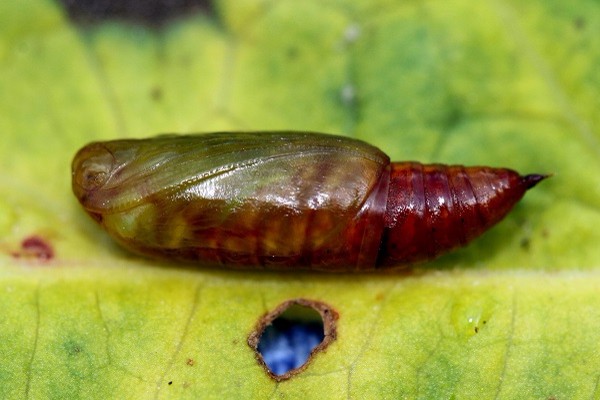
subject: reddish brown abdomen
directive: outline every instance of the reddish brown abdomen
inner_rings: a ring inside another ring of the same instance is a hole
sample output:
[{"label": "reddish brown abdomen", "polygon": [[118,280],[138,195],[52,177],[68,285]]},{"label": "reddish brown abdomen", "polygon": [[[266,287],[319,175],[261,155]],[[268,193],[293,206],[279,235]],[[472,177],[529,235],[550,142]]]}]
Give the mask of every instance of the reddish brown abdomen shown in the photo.
[{"label": "reddish brown abdomen", "polygon": [[428,260],[457,247],[463,246],[501,220],[523,196],[526,190],[545,177],[540,175],[521,176],[513,170],[500,168],[451,166],[435,164],[425,165],[414,162],[392,163],[390,187],[385,218],[384,232],[378,265],[385,266],[398,265]]}]

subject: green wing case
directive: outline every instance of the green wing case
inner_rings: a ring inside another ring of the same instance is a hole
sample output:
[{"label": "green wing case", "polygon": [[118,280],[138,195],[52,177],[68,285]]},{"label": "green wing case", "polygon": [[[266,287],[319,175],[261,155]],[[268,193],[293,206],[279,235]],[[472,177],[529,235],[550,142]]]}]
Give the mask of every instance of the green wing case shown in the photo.
[{"label": "green wing case", "polygon": [[73,190],[85,209],[113,236],[127,247],[142,254],[237,267],[303,267],[311,269],[333,269],[366,263],[374,266],[380,241],[389,181],[389,158],[378,149],[358,140],[333,135],[293,132],[235,133],[224,132],[192,135],[165,135],[149,139],[120,140],[92,143],[80,150],[73,161]]}]

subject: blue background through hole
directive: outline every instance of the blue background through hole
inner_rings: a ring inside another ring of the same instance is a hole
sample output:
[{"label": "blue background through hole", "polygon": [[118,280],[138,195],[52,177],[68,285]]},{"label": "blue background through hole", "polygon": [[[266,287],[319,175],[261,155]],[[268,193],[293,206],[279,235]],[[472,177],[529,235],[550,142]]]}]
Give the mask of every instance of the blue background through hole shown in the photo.
[{"label": "blue background through hole", "polygon": [[308,358],[310,353],[316,346],[320,344],[324,337],[323,324],[320,322],[295,320],[283,318],[277,318],[265,330],[261,336],[258,346],[258,350],[262,356],[267,366],[274,375],[281,375],[304,364]]}]

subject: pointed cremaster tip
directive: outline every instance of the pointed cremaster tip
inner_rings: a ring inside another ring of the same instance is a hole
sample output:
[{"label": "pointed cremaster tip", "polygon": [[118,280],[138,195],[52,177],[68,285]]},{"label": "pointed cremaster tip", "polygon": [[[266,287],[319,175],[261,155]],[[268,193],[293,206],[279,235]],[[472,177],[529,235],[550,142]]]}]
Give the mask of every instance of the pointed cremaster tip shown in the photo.
[{"label": "pointed cremaster tip", "polygon": [[530,175],[522,176],[521,178],[523,183],[526,187],[528,190],[536,185],[541,181],[547,178],[553,176],[550,174],[528,174]]}]

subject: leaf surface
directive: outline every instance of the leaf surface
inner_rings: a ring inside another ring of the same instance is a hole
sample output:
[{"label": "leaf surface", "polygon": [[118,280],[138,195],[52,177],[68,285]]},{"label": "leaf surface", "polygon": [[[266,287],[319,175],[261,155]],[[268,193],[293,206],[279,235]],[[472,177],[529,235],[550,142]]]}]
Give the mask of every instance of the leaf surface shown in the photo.
[{"label": "leaf surface", "polygon": [[[0,318],[0,398],[413,398],[598,398],[600,310],[600,141],[600,4],[591,0],[448,2],[295,1],[223,0],[215,3],[215,14],[193,14],[159,28],[117,20],[89,26],[72,24],[58,4],[48,0],[0,2],[0,303],[4,318]],[[205,270],[142,259],[120,249],[83,212],[70,190],[70,162],[76,150],[91,140],[150,136],[158,133],[268,129],[312,130],[350,135],[378,146],[393,159],[512,167],[524,173],[554,173],[553,178],[534,188],[503,222],[466,248],[404,274],[339,276]],[[245,341],[261,315],[287,300],[301,297],[325,302],[339,312],[338,338],[300,374],[282,383],[273,382],[259,366]]]}]

